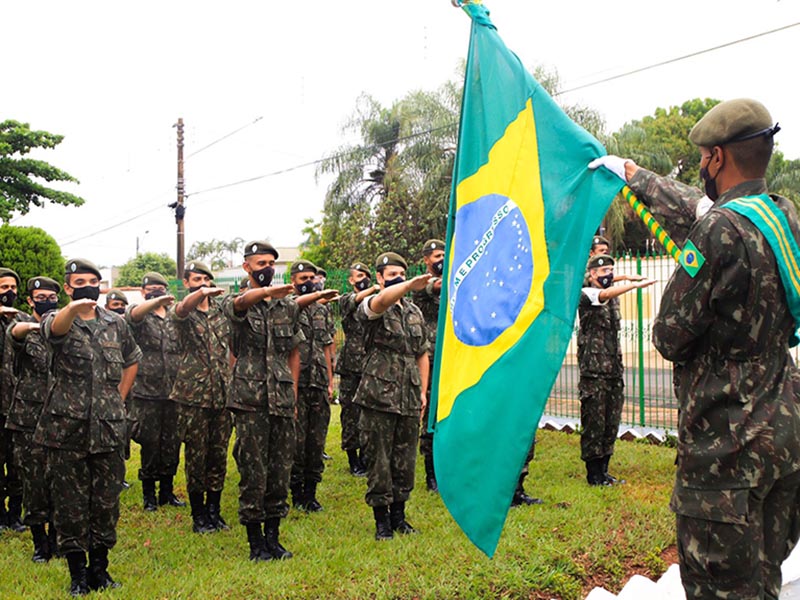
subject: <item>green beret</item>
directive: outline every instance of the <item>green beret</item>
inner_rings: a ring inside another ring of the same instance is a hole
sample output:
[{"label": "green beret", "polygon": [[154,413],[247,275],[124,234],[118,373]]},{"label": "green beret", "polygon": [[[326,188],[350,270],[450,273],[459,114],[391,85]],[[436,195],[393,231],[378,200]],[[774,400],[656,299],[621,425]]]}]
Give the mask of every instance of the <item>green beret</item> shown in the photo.
[{"label": "green beret", "polygon": [[318,268],[310,261],[301,259],[294,262],[291,267],[290,274],[293,275],[303,272],[307,272],[309,271],[315,274],[318,272]]},{"label": "green beret", "polygon": [[322,268],[318,267],[317,271],[317,275],[324,278],[327,278],[327,272]]},{"label": "green beret", "polygon": [[715,106],[710,110],[695,124],[689,135],[690,141],[696,145],[710,148],[716,146],[752,138],[761,135],[773,135],[780,129],[776,124],[773,128],[773,121],[767,109],[760,102],[750,99],[743,98],[723,102]]},{"label": "green beret", "polygon": [[614,260],[611,256],[602,254],[600,255],[596,255],[590,258],[587,264],[587,270],[601,267],[610,266],[614,266]]},{"label": "green beret", "polygon": [[128,305],[128,299],[122,291],[118,289],[113,289],[108,291],[106,295],[106,305],[112,300],[121,300],[124,304]]},{"label": "green beret", "polygon": [[18,274],[13,270],[9,268],[0,267],[0,278],[12,277],[16,280],[18,288],[20,286],[21,282]]},{"label": "green beret", "polygon": [[244,247],[244,256],[247,257],[252,255],[265,254],[272,254],[276,260],[279,256],[279,255],[276,249],[268,242],[264,240],[255,240],[247,243]]},{"label": "green beret", "polygon": [[378,256],[376,263],[376,269],[388,266],[399,266],[405,269],[409,268],[408,267],[407,263],[403,257],[396,253],[392,252],[385,252]]},{"label": "green beret", "polygon": [[445,244],[443,241],[436,239],[430,239],[425,242],[423,249],[423,255],[425,256],[430,255],[433,251],[438,250],[445,250]]},{"label": "green beret", "polygon": [[371,277],[371,273],[368,266],[363,262],[357,261],[350,266],[350,270],[353,271],[353,270],[362,272],[366,274],[367,276]]},{"label": "green beret", "polygon": [[597,235],[592,238],[591,249],[593,249],[600,245],[605,245],[610,248],[611,245],[608,239],[599,235]]},{"label": "green beret", "polygon": [[97,275],[98,279],[102,279],[102,276],[97,266],[90,261],[80,258],[74,258],[67,261],[65,271],[67,276],[74,274],[92,274]]},{"label": "green beret", "polygon": [[166,287],[169,285],[168,282],[164,276],[157,272],[148,272],[144,274],[142,281],[142,287],[149,285],[162,285]]},{"label": "green beret", "polygon": [[27,290],[29,293],[38,290],[49,290],[57,293],[61,293],[61,285],[53,279],[42,276],[38,276],[29,279],[27,282]]},{"label": "green beret", "polygon": [[206,275],[212,279],[214,279],[213,273],[209,267],[203,263],[198,261],[192,261],[185,267],[185,271],[193,273],[198,273]]}]

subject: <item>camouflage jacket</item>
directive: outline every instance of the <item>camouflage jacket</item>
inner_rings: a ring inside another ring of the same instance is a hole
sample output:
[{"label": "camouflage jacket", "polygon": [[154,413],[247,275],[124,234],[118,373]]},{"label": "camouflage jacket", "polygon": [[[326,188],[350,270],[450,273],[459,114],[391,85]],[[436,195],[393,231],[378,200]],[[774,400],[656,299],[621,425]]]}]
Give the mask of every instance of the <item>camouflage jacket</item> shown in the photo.
[{"label": "camouflage jacket", "polygon": [[426,333],[429,344],[429,352],[432,356],[435,352],[438,323],[438,316],[440,304],[440,292],[434,291],[433,286],[440,278],[432,278],[424,289],[412,293],[412,300],[420,309],[423,315],[425,322]]},{"label": "camouflage jacket", "polygon": [[423,315],[418,307],[404,297],[376,319],[370,320],[364,309],[368,299],[363,302],[356,315],[365,325],[365,348],[367,353],[362,378],[354,399],[355,403],[375,410],[407,416],[419,416],[421,409],[421,378],[416,358],[430,350],[425,332]]},{"label": "camouflage jacket", "polygon": [[327,365],[324,348],[329,345],[333,344],[333,319],[329,307],[315,302],[300,310],[299,322],[304,338],[299,345],[301,369],[299,380],[299,386],[321,389],[327,389],[329,384]]},{"label": "camouflage jacket", "polygon": [[243,313],[236,313],[233,305],[234,297],[230,296],[224,300],[224,312],[230,321],[232,329],[232,352],[236,358],[228,402],[228,409],[249,411],[264,410],[275,416],[293,417],[295,404],[293,380],[289,365],[289,354],[305,338],[299,326],[300,309],[294,299],[286,298],[259,302]]},{"label": "camouflage jacket", "polygon": [[14,339],[11,332],[15,324],[11,323],[6,332],[6,346],[13,349],[13,372],[16,382],[6,422],[7,429],[29,432],[34,431],[47,397],[50,383],[50,353],[40,331],[29,332],[22,342]]},{"label": "camouflage jacket", "polygon": [[131,317],[131,310],[137,305],[133,304],[127,309],[125,318],[143,354],[140,361],[135,382],[131,393],[133,397],[145,399],[167,399],[174,385],[180,357],[175,323],[167,315],[163,318],[153,312],[147,313],[141,321],[135,322]]},{"label": "camouflage jacket", "polygon": [[40,332],[52,353],[52,386],[35,431],[34,441],[45,446],[87,452],[91,454],[108,452],[120,449],[127,442],[127,428],[125,408],[118,389],[124,369],[138,363],[141,352],[124,320],[118,315],[97,306],[95,323],[88,323],[77,317],[66,335],[58,337],[52,335],[51,328],[57,311],[50,312],[43,318]]},{"label": "camouflage jacket", "polygon": [[[14,370],[14,350],[7,340],[5,335],[0,335],[0,415],[7,416],[13,398],[16,381],[16,376]],[[12,314],[0,316],[0,325],[4,330],[16,323],[21,321],[25,322],[34,320],[32,316],[20,311]]]},{"label": "camouflage jacket", "polygon": [[591,298],[602,290],[588,286],[581,293],[579,307],[578,358],[580,377],[605,378],[620,378],[624,374],[619,336],[620,326],[619,298],[613,298],[601,304]]},{"label": "camouflage jacket", "polygon": [[363,369],[363,363],[365,355],[364,342],[364,323],[355,317],[359,306],[355,300],[356,292],[351,292],[341,297],[339,301],[342,328],[344,333],[344,343],[339,352],[336,367],[336,373],[343,375],[360,375]]},{"label": "camouflage jacket", "polygon": [[[723,193],[710,211],[693,225],[687,235],[706,259],[694,279],[677,267],[663,294],[661,306],[653,328],[654,344],[663,356],[675,364],[675,382],[680,411],[676,484],[686,489],[738,489],[758,486],[800,469],[800,413],[796,399],[800,391],[800,378],[787,349],[794,326],[773,252],[759,230],[748,219],[724,207],[727,202],[739,197],[767,192],[764,179],[747,181]],[[681,206],[671,182],[662,187],[660,178],[645,174],[636,181],[647,180],[645,199],[650,206]],[[791,202],[777,195],[771,198],[785,214],[796,239],[800,240],[800,224]],[[671,231],[671,223],[665,219],[666,230]]]},{"label": "camouflage jacket", "polygon": [[177,316],[174,305],[168,313],[176,328],[180,356],[174,384],[169,398],[182,404],[205,408],[223,409],[226,405],[226,392],[229,375],[230,322],[223,313],[220,302],[209,297],[209,308],[207,313],[195,308],[185,319]]}]

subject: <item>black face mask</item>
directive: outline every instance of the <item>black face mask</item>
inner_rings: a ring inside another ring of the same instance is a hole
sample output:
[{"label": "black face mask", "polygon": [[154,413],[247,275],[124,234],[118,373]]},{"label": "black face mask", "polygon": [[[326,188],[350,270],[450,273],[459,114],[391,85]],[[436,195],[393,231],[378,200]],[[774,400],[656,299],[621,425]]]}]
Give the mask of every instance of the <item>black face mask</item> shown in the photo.
[{"label": "black face mask", "polygon": [[196,291],[210,286],[204,284],[204,285],[189,287],[188,289],[189,293],[192,293]]},{"label": "black face mask", "polygon": [[384,288],[387,288],[405,281],[405,278],[402,276],[398,276],[390,280],[385,280],[384,283]]},{"label": "black face mask", "polygon": [[304,295],[315,291],[315,285],[313,281],[308,281],[302,284],[296,284],[295,289],[298,295]]},{"label": "black face mask", "polygon": [[145,294],[144,299],[148,300],[164,296],[166,295],[166,291],[164,290],[156,289]]},{"label": "black face mask", "polygon": [[256,282],[259,287],[267,287],[271,284],[274,274],[274,268],[271,266],[267,266],[262,269],[258,270],[252,271],[251,276]]},{"label": "black face mask", "polygon": [[116,313],[120,315],[124,315],[126,310],[123,306],[118,308],[108,308],[109,311]]},{"label": "black face mask", "polygon": [[45,300],[47,301],[40,302],[34,301],[34,309],[36,313],[40,316],[44,316],[48,312],[57,308],[58,304],[58,300]]},{"label": "black face mask", "polygon": [[441,276],[443,272],[444,260],[445,259],[441,259],[441,260],[432,264],[432,269],[434,274]]},{"label": "black face mask", "polygon": [[0,305],[11,308],[17,298],[17,293],[10,289],[3,293],[0,297]]},{"label": "black face mask", "polygon": [[602,288],[606,289],[610,287],[613,283],[614,277],[613,273],[609,273],[611,274],[600,276],[598,278],[598,282]]},{"label": "black face mask", "polygon": [[363,291],[367,289],[372,285],[370,278],[366,277],[355,283],[354,286],[358,291]]},{"label": "black face mask", "polygon": [[[709,199],[715,201],[718,199],[719,195],[716,183],[716,176],[712,178],[706,166],[700,169],[700,177],[704,184],[704,190]],[[713,158],[713,153],[710,158]]]},{"label": "black face mask", "polygon": [[100,292],[99,286],[94,286],[88,285],[83,287],[73,289],[72,300],[75,301],[75,300],[88,299],[95,301],[99,298]]}]

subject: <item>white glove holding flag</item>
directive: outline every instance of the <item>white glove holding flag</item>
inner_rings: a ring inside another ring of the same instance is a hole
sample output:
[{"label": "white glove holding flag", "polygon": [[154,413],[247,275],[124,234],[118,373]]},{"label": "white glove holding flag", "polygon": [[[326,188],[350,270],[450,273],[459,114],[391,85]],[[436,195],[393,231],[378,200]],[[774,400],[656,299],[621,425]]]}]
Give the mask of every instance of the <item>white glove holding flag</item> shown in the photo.
[{"label": "white glove holding flag", "polygon": [[630,160],[613,155],[607,155],[602,157],[595,159],[588,164],[589,169],[595,169],[601,166],[606,168],[624,181],[627,181],[625,174],[625,164]]}]

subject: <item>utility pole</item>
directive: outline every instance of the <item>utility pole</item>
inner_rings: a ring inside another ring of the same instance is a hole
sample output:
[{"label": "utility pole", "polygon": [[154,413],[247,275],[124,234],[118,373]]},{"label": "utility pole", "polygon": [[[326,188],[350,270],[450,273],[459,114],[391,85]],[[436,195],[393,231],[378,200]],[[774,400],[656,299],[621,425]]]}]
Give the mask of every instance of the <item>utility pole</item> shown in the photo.
[{"label": "utility pole", "polygon": [[185,251],[184,247],[185,233],[184,225],[185,205],[184,207],[185,195],[184,166],[183,152],[184,142],[184,126],[183,119],[179,118],[176,125],[177,131],[177,150],[178,156],[177,189],[177,202],[169,206],[175,209],[175,218],[177,226],[177,255],[176,259],[177,267],[177,278],[182,279],[184,271],[184,263]]}]

